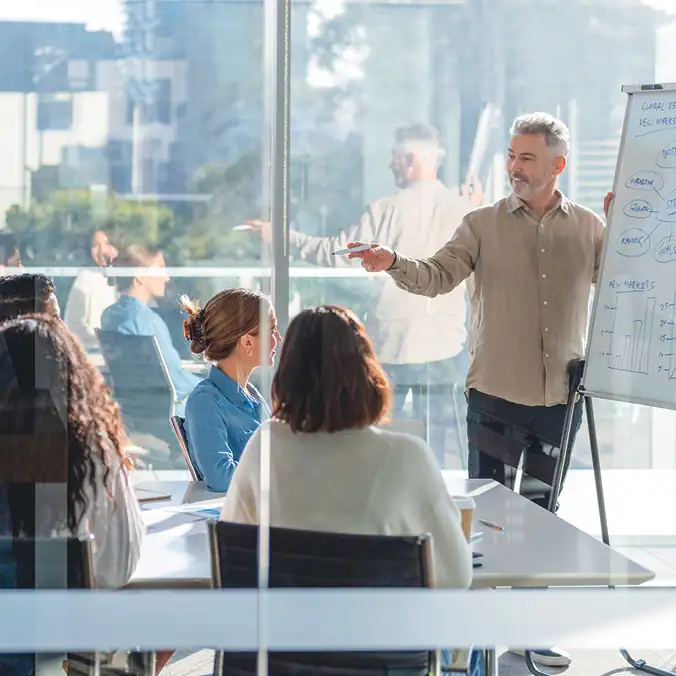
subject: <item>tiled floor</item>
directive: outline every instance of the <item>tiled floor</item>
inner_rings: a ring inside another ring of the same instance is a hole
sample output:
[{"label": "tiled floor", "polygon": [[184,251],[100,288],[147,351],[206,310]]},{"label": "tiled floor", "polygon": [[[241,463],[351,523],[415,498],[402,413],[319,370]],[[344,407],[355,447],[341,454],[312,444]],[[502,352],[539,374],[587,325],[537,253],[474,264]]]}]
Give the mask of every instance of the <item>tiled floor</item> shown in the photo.
[{"label": "tiled floor", "polygon": [[[554,674],[566,674],[566,676],[617,676],[642,673],[631,668],[617,650],[600,650],[596,651],[584,650],[570,650],[572,665],[566,670],[559,669],[557,670],[544,667],[541,670]],[[499,660],[499,670],[500,676],[528,676],[530,673],[526,667],[523,659],[510,653],[503,653]],[[637,652],[633,657],[645,659],[648,663],[661,668],[672,669],[676,663],[676,651],[672,649],[657,651],[647,651]]]},{"label": "tiled floor", "polygon": [[[570,676],[617,676],[642,673],[631,669],[617,650],[571,650],[572,664],[567,670],[542,668],[548,673]],[[196,652],[180,655],[162,671],[162,676],[205,676],[213,673],[213,652],[208,649]],[[522,658],[504,651],[499,658],[499,676],[528,676],[529,672]],[[656,651],[639,651],[634,654],[635,658],[647,659],[648,663],[661,668],[672,669],[676,666],[676,650],[671,649]]]}]

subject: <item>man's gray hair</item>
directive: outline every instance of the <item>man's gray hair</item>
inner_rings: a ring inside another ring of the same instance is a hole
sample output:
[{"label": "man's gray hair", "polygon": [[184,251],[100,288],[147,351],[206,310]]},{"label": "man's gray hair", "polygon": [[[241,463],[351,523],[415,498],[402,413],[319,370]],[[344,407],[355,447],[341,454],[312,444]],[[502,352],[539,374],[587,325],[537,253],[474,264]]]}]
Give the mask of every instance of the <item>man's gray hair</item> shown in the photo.
[{"label": "man's gray hair", "polygon": [[424,124],[418,123],[398,127],[395,132],[395,146],[405,152],[415,152],[437,166],[441,165],[445,156],[445,150],[439,132],[434,127]]},{"label": "man's gray hair", "polygon": [[539,112],[518,116],[514,121],[510,130],[510,135],[537,134],[542,134],[548,146],[554,148],[559,156],[567,157],[569,153],[571,144],[570,133],[566,124],[560,120],[547,113]]}]

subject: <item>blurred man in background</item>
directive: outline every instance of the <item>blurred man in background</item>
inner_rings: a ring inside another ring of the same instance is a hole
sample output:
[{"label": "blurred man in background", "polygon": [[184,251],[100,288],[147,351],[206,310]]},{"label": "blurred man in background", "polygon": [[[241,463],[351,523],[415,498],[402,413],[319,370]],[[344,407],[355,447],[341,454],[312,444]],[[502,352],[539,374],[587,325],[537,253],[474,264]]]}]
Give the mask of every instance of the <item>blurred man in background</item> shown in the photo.
[{"label": "blurred man in background", "polygon": [[[411,417],[424,422],[428,441],[437,455],[441,466],[445,467],[446,433],[451,428],[458,428],[464,418],[463,385],[467,370],[467,307],[464,285],[445,297],[429,299],[402,292],[389,278],[375,279],[376,289],[365,290],[372,298],[365,320],[377,353],[394,383],[393,418],[402,417],[408,395],[412,394]],[[481,203],[483,195],[479,184],[475,183],[472,191],[446,187],[437,177],[445,152],[437,130],[423,123],[399,127],[396,131],[390,166],[398,192],[373,202],[365,210],[358,223],[331,237],[309,236],[293,229],[288,230],[290,245],[304,261],[327,267],[350,266],[346,257],[333,255],[334,251],[344,249],[349,241],[385,241],[417,256],[428,255],[449,241],[466,214]],[[270,241],[270,223],[250,220],[249,225],[260,233],[265,241]],[[464,456],[463,449],[458,447],[458,454]],[[465,435],[457,434],[458,441]]]}]

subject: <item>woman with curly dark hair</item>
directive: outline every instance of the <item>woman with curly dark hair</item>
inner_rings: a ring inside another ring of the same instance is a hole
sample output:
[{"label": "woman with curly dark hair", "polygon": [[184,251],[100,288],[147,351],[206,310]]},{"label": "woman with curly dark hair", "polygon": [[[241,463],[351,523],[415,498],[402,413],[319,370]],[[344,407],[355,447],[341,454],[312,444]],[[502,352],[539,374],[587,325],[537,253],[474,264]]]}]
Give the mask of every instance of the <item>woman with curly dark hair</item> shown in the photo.
[{"label": "woman with curly dark hair", "polygon": [[[33,315],[0,324],[0,537],[94,535],[93,566],[96,586],[118,588],[128,582],[138,561],[144,528],[139,507],[129,482],[124,448],[126,441],[118,407],[111,397],[101,375],[89,362],[82,347],[59,320],[43,315]],[[0,578],[3,555],[0,550]]]},{"label": "woman with curly dark hair", "polygon": [[4,321],[17,318],[23,315],[43,313],[53,317],[60,317],[60,309],[53,280],[41,274],[20,274],[0,277],[0,321]]}]

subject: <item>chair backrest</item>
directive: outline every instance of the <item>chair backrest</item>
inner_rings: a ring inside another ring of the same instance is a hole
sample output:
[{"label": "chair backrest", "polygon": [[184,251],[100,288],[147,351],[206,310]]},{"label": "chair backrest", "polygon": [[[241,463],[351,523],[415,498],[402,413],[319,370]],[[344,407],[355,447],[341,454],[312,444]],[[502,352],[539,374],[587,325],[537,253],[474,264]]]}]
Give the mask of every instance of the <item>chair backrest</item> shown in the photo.
[{"label": "chair backrest", "polygon": [[96,334],[100,344],[102,353],[108,368],[112,388],[126,418],[155,418],[159,416],[169,418],[173,411],[173,403],[176,399],[175,391],[156,337],[123,334],[116,332],[96,330]]},{"label": "chair backrest", "polygon": [[[92,549],[95,539],[93,535],[77,537],[0,538],[0,588],[4,587],[2,581],[8,582],[18,589],[95,589],[92,558]],[[66,661],[66,673],[88,676],[118,676],[129,673],[155,674],[155,653],[131,653],[127,654],[128,666],[120,667],[111,666],[113,654],[105,652],[83,653],[69,652]],[[35,673],[36,655],[23,653],[17,656],[29,667],[31,673]],[[8,657],[16,659],[17,653],[9,656],[0,654],[0,673],[4,673],[3,659]]]},{"label": "chair backrest", "polygon": [[[33,589],[91,589],[94,585],[92,569],[91,546],[94,537],[38,538],[11,537],[0,537],[0,588]],[[36,669],[36,655],[31,653],[22,653],[4,654],[0,653],[0,673],[34,673]],[[100,673],[96,670],[100,661],[98,654],[90,654],[85,659],[84,668],[78,672],[86,676]]]},{"label": "chair backrest", "polygon": [[92,559],[92,546],[94,540],[93,536],[54,538],[25,538],[19,537],[11,538],[10,558],[14,560],[16,575],[15,580],[17,589],[94,589],[94,581]]},{"label": "chair backrest", "polygon": [[170,420],[172,427],[193,480],[198,481],[204,480],[203,479],[202,475],[194,464],[190,455],[187,434],[185,428],[185,419],[179,416],[173,415]]},{"label": "chair backrest", "polygon": [[474,411],[479,414],[479,419],[468,419],[467,428],[467,436],[469,444],[504,464],[506,468],[512,468],[512,479],[506,483],[522,495],[539,502],[544,494],[554,485],[559,459],[560,439],[540,437],[504,418],[490,410],[483,410],[480,406],[473,404]]},{"label": "chair backrest", "polygon": [[154,389],[171,390],[172,386],[168,371],[157,340],[156,336],[148,336],[125,334],[114,331],[102,331],[97,328],[95,332],[99,341],[103,355],[116,387],[124,389],[148,391]]},{"label": "chair backrest", "polygon": [[[407,537],[356,535],[303,531],[270,527],[269,584],[270,588],[384,588],[423,588],[431,586],[433,574],[431,552],[431,536]],[[388,670],[406,669],[407,674],[427,675],[438,671],[438,657],[435,651],[381,651],[377,652],[295,653],[269,653],[269,674],[277,676],[305,676],[321,674],[364,676],[384,673]],[[220,522],[209,522],[212,563],[212,582],[216,588],[256,588],[258,584],[258,526]],[[215,673],[219,676],[225,672],[253,676],[256,672],[256,655],[251,653],[217,653]]]}]

